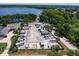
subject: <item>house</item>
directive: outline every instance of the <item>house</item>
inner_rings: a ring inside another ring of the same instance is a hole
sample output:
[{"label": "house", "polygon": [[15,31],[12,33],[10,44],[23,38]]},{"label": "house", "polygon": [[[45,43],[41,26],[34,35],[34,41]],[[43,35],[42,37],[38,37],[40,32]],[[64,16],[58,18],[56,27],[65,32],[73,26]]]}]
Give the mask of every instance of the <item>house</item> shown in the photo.
[{"label": "house", "polygon": [[7,37],[8,31],[9,33],[10,28],[6,27],[4,27],[0,26],[0,38]]},{"label": "house", "polygon": [[1,26],[0,27],[0,37],[1,39],[5,37],[7,37],[8,32],[11,30],[16,30],[20,28],[20,24],[15,24],[17,23],[13,24],[10,24],[5,27]]}]

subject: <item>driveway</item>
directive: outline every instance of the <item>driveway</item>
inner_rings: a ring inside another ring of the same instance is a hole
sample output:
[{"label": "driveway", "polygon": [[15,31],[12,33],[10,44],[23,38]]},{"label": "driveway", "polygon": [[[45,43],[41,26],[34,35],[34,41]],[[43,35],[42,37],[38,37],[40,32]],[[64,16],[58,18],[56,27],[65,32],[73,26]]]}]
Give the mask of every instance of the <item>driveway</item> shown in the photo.
[{"label": "driveway", "polygon": [[8,52],[10,48],[11,44],[11,40],[10,40],[13,35],[14,35],[13,32],[14,31],[10,31],[7,35],[7,37],[2,40],[0,40],[0,43],[7,43],[7,46],[3,53],[2,52],[1,56],[8,56]]},{"label": "driveway", "polygon": [[69,42],[67,41],[68,39],[67,40],[64,36],[63,38],[60,38],[60,41],[69,49],[74,50],[78,50],[78,48],[73,45]]}]

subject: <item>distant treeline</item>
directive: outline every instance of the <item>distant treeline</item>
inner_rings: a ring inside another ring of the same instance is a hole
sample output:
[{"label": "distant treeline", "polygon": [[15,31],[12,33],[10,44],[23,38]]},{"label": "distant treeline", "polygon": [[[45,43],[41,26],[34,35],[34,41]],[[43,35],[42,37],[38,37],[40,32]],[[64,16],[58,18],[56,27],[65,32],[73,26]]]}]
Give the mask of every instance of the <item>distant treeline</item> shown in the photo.
[{"label": "distant treeline", "polygon": [[35,21],[36,17],[36,15],[32,14],[16,14],[14,15],[10,15],[0,16],[0,25],[6,25],[10,23],[21,22],[30,22]]},{"label": "distant treeline", "polygon": [[32,8],[45,9],[58,8],[74,8],[72,7],[77,8],[79,7],[79,6],[75,6],[65,5],[0,5],[0,7],[10,7],[8,8],[13,7],[20,7],[24,8],[22,7]]}]

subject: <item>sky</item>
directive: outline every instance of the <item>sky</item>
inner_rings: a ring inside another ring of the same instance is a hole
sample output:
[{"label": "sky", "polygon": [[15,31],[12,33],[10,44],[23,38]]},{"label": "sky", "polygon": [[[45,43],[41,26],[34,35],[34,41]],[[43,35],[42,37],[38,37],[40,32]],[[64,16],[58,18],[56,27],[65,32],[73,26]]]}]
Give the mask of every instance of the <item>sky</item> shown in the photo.
[{"label": "sky", "polygon": [[79,6],[79,3],[12,3],[6,4],[8,3],[2,3],[4,4],[0,4],[1,5],[74,5]]},{"label": "sky", "polygon": [[31,5],[29,4],[34,5],[78,5],[79,7],[79,3],[27,3],[27,4]]},{"label": "sky", "polygon": [[79,5],[79,0],[0,0],[0,4],[30,4],[28,3],[32,4],[36,4],[47,5],[45,4],[52,5]]}]

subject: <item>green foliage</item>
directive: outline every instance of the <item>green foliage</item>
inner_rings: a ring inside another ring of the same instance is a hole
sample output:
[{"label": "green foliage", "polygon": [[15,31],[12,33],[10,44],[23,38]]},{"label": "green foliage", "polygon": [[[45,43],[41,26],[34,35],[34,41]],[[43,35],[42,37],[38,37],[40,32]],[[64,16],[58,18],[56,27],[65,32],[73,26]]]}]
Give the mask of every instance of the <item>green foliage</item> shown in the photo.
[{"label": "green foliage", "polygon": [[[79,42],[79,35],[78,37],[79,33],[78,34],[79,30],[79,19],[78,15],[79,13],[74,13],[74,11],[70,9],[71,10],[66,10],[62,11],[64,10],[52,9],[47,9],[45,10],[44,10],[40,17],[40,21],[43,22],[49,23],[56,27],[56,31],[60,33],[59,34],[60,36],[64,36],[70,40],[71,42],[72,44],[72,42],[77,44],[75,45],[78,46]],[[76,10],[76,12],[77,12],[77,11]]]},{"label": "green foliage", "polygon": [[79,56],[79,51],[77,50],[69,50],[67,54],[69,56]]},{"label": "green foliage", "polygon": [[18,30],[14,30],[14,32],[12,33],[17,34],[18,32]]},{"label": "green foliage", "polygon": [[8,45],[5,43],[0,43],[0,53],[2,53],[6,47]]},{"label": "green foliage", "polygon": [[51,48],[51,50],[54,50],[58,51],[60,49],[58,45],[53,45]]},{"label": "green foliage", "polygon": [[49,56],[60,56],[59,52],[55,50],[53,50],[49,52],[48,55]]},{"label": "green foliage", "polygon": [[52,32],[52,28],[53,29],[51,25],[46,25],[44,26],[46,30],[50,32],[51,30]]},{"label": "green foliage", "polygon": [[19,34],[20,30],[19,28],[18,30],[14,30],[14,34]]},{"label": "green foliage", "polygon": [[[30,22],[35,21],[36,15],[32,14],[16,14],[14,15],[10,15],[0,16],[0,24],[4,25],[5,24],[6,25],[10,23],[23,22]],[[18,19],[18,21],[15,20]],[[23,20],[20,20],[21,19]]]},{"label": "green foliage", "polygon": [[17,47],[11,47],[10,52],[13,53],[18,51]]},{"label": "green foliage", "polygon": [[17,36],[13,36],[11,40],[12,44],[11,46],[15,46],[16,40],[17,42]]},{"label": "green foliage", "polygon": [[18,50],[15,44],[16,44],[17,38],[17,36],[13,36],[11,40],[11,44],[12,42],[10,49],[11,54],[12,53],[17,51]]}]

